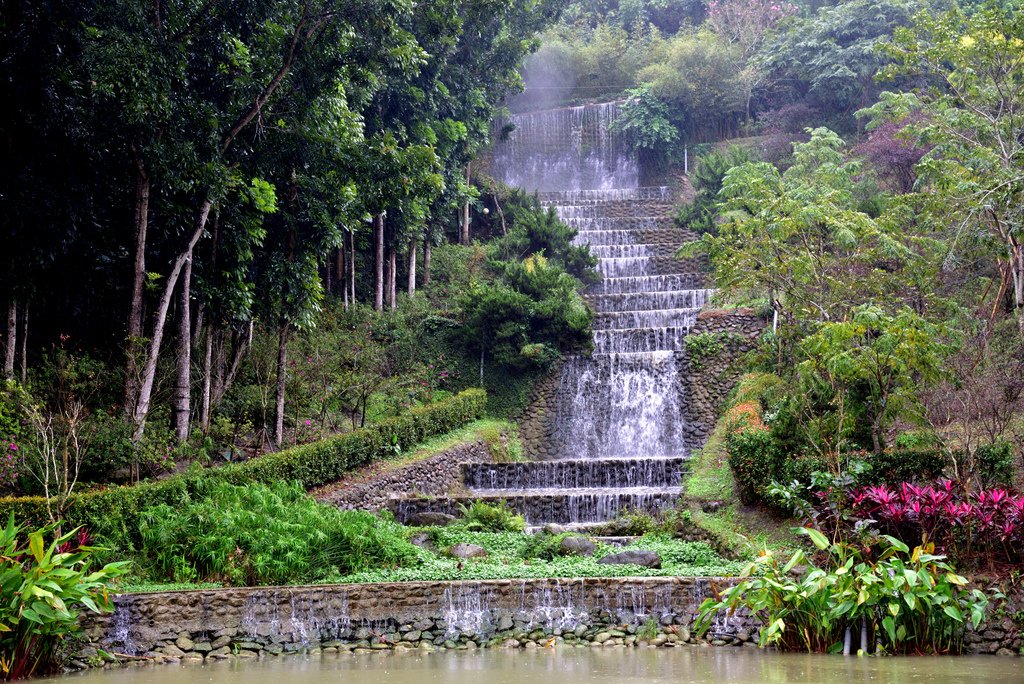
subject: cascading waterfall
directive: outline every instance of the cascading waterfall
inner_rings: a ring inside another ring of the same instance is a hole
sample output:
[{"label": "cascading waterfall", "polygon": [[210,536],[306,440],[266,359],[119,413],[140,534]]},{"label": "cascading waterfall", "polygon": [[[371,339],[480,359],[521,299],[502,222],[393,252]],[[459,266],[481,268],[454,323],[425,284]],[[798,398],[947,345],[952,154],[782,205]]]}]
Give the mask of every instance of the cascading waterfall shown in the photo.
[{"label": "cascading waterfall", "polygon": [[555,399],[557,461],[466,467],[463,476],[474,496],[503,497],[522,511],[532,525],[548,522],[584,523],[610,520],[625,508],[653,510],[673,503],[680,491],[680,470],[692,445],[687,443],[687,395],[680,368],[685,339],[711,295],[701,274],[686,272],[686,264],[673,256],[681,238],[670,217],[674,191],[668,187],[640,187],[638,163],[611,126],[619,111],[616,102],[517,115],[509,121],[515,128],[496,148],[490,162],[491,174],[509,184],[538,192],[539,200],[579,233],[575,243],[591,245],[601,279],[587,296],[595,311],[593,355],[566,359]]},{"label": "cascading waterfall", "polygon": [[532,191],[578,191],[591,192],[595,189],[608,190],[636,187],[639,179],[639,166],[635,157],[611,129],[611,124],[619,115],[619,104],[614,102],[513,115],[510,120],[498,122],[497,129],[509,124],[515,128],[496,149],[490,161],[491,174],[506,184]]}]

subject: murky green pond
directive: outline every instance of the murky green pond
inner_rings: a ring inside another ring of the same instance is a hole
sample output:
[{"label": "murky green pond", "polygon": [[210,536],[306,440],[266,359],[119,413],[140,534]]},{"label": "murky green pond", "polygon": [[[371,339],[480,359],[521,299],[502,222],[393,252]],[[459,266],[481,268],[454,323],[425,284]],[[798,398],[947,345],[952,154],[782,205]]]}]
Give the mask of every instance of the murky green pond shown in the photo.
[{"label": "murky green pond", "polygon": [[448,652],[422,655],[418,653],[352,656],[294,657],[263,661],[228,661],[203,665],[137,667],[84,673],[49,680],[79,684],[187,684],[202,682],[221,684],[429,684],[681,684],[698,683],[745,684],[778,682],[815,684],[908,683],[1001,682],[1005,684],[1024,681],[1024,670],[1019,659],[988,657],[938,658],[867,658],[770,654],[744,649],[690,648],[669,650],[571,649],[532,652],[512,651]]}]

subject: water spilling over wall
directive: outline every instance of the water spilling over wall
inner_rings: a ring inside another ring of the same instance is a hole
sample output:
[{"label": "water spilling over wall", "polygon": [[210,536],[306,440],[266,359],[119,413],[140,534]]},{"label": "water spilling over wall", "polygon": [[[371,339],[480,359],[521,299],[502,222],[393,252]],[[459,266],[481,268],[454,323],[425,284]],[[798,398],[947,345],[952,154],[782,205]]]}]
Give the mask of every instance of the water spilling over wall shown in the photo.
[{"label": "water spilling over wall", "polygon": [[[110,652],[129,655],[160,654],[181,657],[191,653],[208,659],[240,652],[271,654],[345,644],[361,648],[378,648],[440,646],[453,641],[506,639],[534,631],[560,634],[575,630],[593,635],[603,627],[638,625],[651,618],[665,625],[689,625],[700,603],[712,593],[708,578],[649,578],[534,579],[454,582],[443,584],[416,582],[412,583],[228,589],[116,596],[114,615],[90,616],[83,628],[93,644]],[[722,626],[734,634],[747,623],[739,619]]]},{"label": "water spilling over wall", "polygon": [[509,120],[497,122],[498,129],[508,124],[514,127],[506,139],[496,145],[489,161],[489,170],[492,175],[508,185],[532,191],[552,191],[630,188],[638,185],[639,167],[635,155],[630,154],[619,135],[613,131],[611,124],[618,116],[620,104],[612,102],[513,115]]}]

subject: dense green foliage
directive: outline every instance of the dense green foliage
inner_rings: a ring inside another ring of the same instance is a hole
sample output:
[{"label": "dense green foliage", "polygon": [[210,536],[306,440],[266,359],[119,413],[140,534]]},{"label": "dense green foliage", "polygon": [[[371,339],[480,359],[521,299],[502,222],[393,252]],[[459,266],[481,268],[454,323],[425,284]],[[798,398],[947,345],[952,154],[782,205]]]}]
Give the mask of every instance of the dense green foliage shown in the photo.
[{"label": "dense green foliage", "polygon": [[492,504],[479,500],[471,503],[468,507],[460,504],[460,514],[468,531],[477,532],[524,532],[526,528],[526,523],[524,518],[509,507],[505,501]]},{"label": "dense green foliage", "polygon": [[317,503],[297,484],[235,485],[210,479],[199,485],[187,500],[143,509],[139,518],[142,543],[138,558],[142,572],[151,572],[154,577],[177,582],[211,581],[240,586],[310,583],[370,569],[390,568],[408,563],[415,555],[415,548],[405,540],[399,525],[363,511],[342,511],[332,506]]},{"label": "dense green foliage", "polygon": [[[332,361],[359,366],[363,358],[343,358],[367,336],[360,331],[336,345],[294,341],[320,324],[338,324],[337,311],[365,301],[380,313],[430,283],[429,250],[456,236],[469,243],[469,224],[460,231],[460,208],[480,196],[466,172],[491,139],[490,123],[501,101],[521,88],[518,65],[537,46],[533,37],[557,15],[559,2],[454,0],[442,2],[303,0],[258,3],[191,0],[167,4],[125,0],[50,3],[27,0],[10,7],[3,20],[2,95],[13,104],[0,117],[0,133],[12,161],[3,170],[4,277],[0,290],[6,313],[2,377],[14,378],[16,365],[44,421],[52,421],[56,441],[81,442],[110,454],[108,460],[85,464],[87,447],[72,456],[71,473],[102,481],[133,479],[174,467],[169,461],[208,458],[242,448],[252,452],[339,431],[345,419],[365,424],[367,411],[392,416],[400,389],[381,382],[370,391],[349,372],[346,396],[323,396],[347,369],[333,371]],[[102,366],[102,393],[69,392],[51,402],[44,383],[51,349]],[[67,493],[74,489],[74,479],[49,484]],[[303,415],[312,396],[319,400],[315,416]],[[389,375],[380,362],[368,375]],[[317,374],[321,391],[303,376]]]},{"label": "dense green foliage", "polygon": [[106,588],[111,580],[125,572],[127,563],[122,561],[94,568],[95,549],[86,545],[87,537],[77,528],[61,535],[52,525],[31,532],[15,524],[13,513],[4,528],[0,529],[0,679],[13,680],[49,673],[61,664],[60,657],[71,655],[60,651],[80,630],[79,617],[84,608],[96,613],[111,611],[113,606]]},{"label": "dense green foliage", "polygon": [[[139,521],[143,511],[163,504],[174,507],[214,480],[240,485],[297,481],[306,488],[335,481],[352,468],[395,455],[430,437],[441,435],[482,416],[486,400],[485,394],[479,390],[470,390],[432,405],[412,410],[402,417],[384,420],[359,430],[236,464],[145,483],[77,494],[70,499],[63,516],[67,523],[85,526],[119,551],[129,552],[140,547]],[[41,497],[0,499],[0,510],[13,512],[20,521],[47,521],[47,501]]]},{"label": "dense green foliage", "polygon": [[[980,591],[966,589],[967,580],[955,573],[942,557],[923,547],[912,550],[898,540],[886,537],[875,556],[864,553],[859,547],[842,543],[832,544],[821,532],[806,528],[802,530],[826,558],[821,567],[802,552],[794,553],[785,563],[768,550],[741,572],[742,581],[723,592],[720,599],[710,598],[702,605],[698,628],[706,631],[718,610],[745,607],[763,619],[759,644],[794,651],[851,653],[851,632],[860,633],[859,650],[867,653],[958,653],[962,649],[964,632],[968,622],[976,628],[983,620],[988,601]],[[798,566],[805,566],[807,571],[792,572]]]}]

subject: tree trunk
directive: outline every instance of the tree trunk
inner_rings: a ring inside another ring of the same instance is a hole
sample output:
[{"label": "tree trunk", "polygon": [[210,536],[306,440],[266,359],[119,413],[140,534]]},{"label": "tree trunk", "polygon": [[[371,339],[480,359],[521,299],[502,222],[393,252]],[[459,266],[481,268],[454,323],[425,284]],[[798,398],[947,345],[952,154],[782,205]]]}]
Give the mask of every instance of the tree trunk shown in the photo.
[{"label": "tree trunk", "polygon": [[349,307],[347,280],[345,272],[345,242],[343,238],[341,245],[335,252],[335,261],[334,265],[335,271],[335,281],[340,287],[343,300],[343,308],[347,311]]},{"label": "tree trunk", "polygon": [[200,205],[195,224],[195,228],[186,249],[177,257],[167,278],[158,306],[146,360],[137,396],[133,404],[132,420],[133,424],[133,441],[137,443],[142,437],[151,399],[168,310],[179,277],[187,261],[191,260],[194,248],[204,231],[212,204],[211,200],[207,199]]},{"label": "tree trunk", "polygon": [[27,344],[29,325],[29,306],[27,301],[22,304],[21,319],[21,331],[19,339],[20,353],[20,379],[23,385],[27,382]]},{"label": "tree trunk", "polygon": [[12,293],[8,300],[6,328],[5,349],[3,372],[4,379],[11,380],[14,378],[14,370],[17,346],[17,312],[18,310],[17,301]]},{"label": "tree trunk", "polygon": [[188,259],[185,264],[180,292],[178,311],[178,348],[173,413],[174,433],[178,442],[183,443],[187,441],[189,434],[190,415],[191,355],[191,309],[190,305],[192,260]]},{"label": "tree trunk", "polygon": [[349,233],[349,272],[350,298],[351,306],[356,306],[356,291],[355,287],[356,281],[355,255],[354,230]]},{"label": "tree trunk", "polygon": [[1019,333],[1024,337],[1024,243],[1011,242],[1010,246],[1011,250],[1010,258],[1011,264],[1011,272],[1014,290],[1014,299],[1015,313],[1018,325]]},{"label": "tree trunk", "polygon": [[417,243],[414,239],[409,245],[408,278],[407,293],[410,298],[415,297],[416,287],[416,269]]},{"label": "tree trunk", "polygon": [[423,256],[423,270],[422,283],[424,287],[430,284],[431,276],[431,252],[432,246],[429,236],[424,239]]},{"label": "tree trunk", "polygon": [[396,248],[389,248],[388,265],[388,302],[390,309],[395,310],[397,305],[396,301],[397,259]]},{"label": "tree trunk", "polygon": [[384,214],[378,214],[374,219],[375,264],[375,280],[374,309],[377,311],[383,311],[384,292]]},{"label": "tree trunk", "polygon": [[281,324],[279,335],[277,365],[275,419],[274,442],[276,447],[281,448],[283,440],[287,371],[287,347],[289,327],[286,322]]},{"label": "tree trunk", "polygon": [[143,161],[136,157],[136,182],[133,219],[134,237],[133,275],[129,315],[127,323],[127,339],[125,385],[125,411],[128,416],[134,418],[135,404],[139,390],[139,364],[144,351],[142,337],[144,333],[143,316],[143,296],[145,280],[145,261],[151,181]]},{"label": "tree trunk", "polygon": [[211,417],[212,382],[213,352],[213,343],[214,331],[213,326],[207,326],[205,332],[202,376],[203,380],[200,413],[200,427],[204,436],[209,433]]},{"label": "tree trunk", "polygon": [[334,279],[333,266],[329,258],[323,270],[324,276],[324,292],[329,295],[334,293]]},{"label": "tree trunk", "polygon": [[211,395],[211,413],[220,403],[233,384],[250,347],[252,343],[254,324],[249,320],[240,340],[237,332],[232,334],[233,348],[231,363],[225,371],[225,358],[226,354],[225,345],[222,333],[215,355],[218,359],[214,367],[218,369],[214,376],[214,380]]},{"label": "tree trunk", "polygon": [[[469,246],[470,242],[470,205],[468,199],[464,204],[462,210],[461,233],[460,240],[461,244]],[[471,164],[467,164],[466,177],[467,189],[471,179]]]}]

